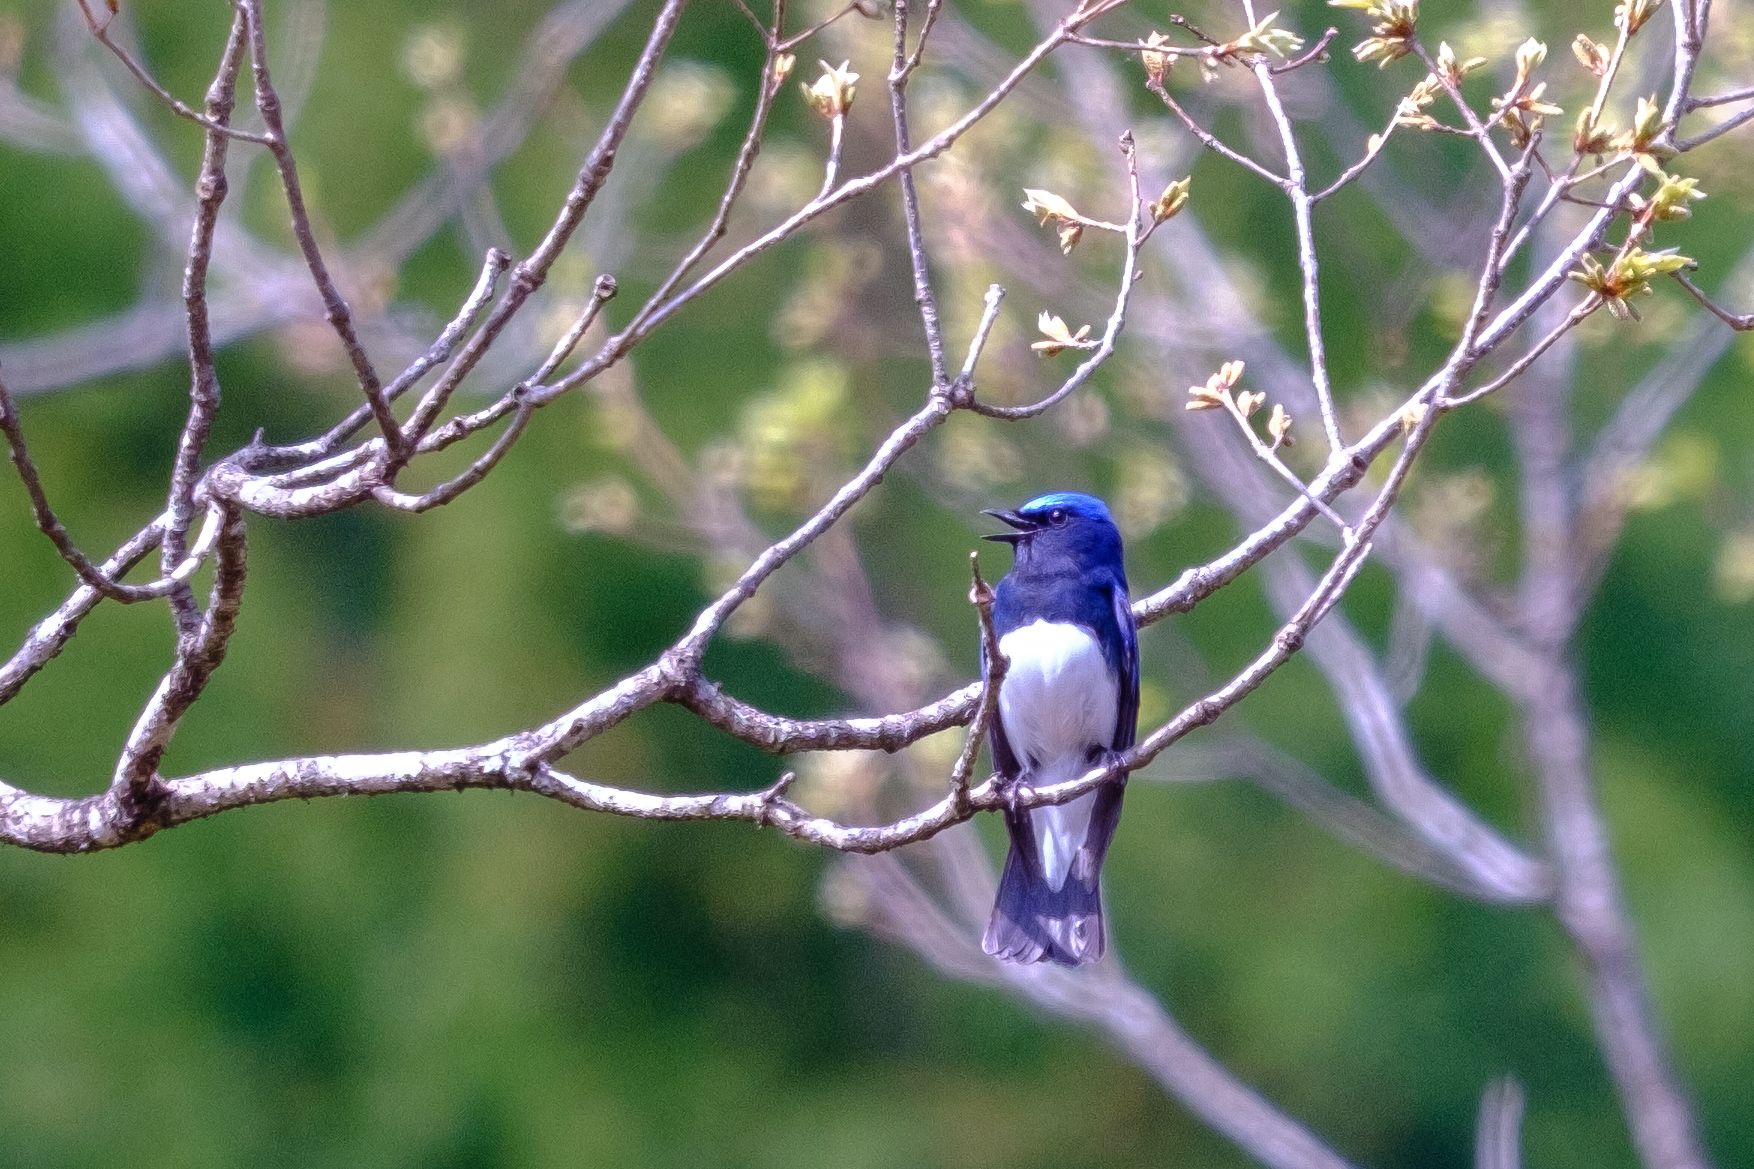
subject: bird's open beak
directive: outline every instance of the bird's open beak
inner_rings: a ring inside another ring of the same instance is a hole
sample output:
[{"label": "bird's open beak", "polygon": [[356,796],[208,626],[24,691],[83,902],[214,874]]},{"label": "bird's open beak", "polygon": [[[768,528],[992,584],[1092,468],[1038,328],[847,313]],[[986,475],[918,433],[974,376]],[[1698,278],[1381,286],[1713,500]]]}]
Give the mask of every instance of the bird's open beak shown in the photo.
[{"label": "bird's open beak", "polygon": [[982,512],[999,520],[1018,530],[1013,532],[1008,532],[985,535],[984,539],[1015,544],[1029,534],[1036,530],[1039,525],[1015,512],[1006,511],[999,509],[986,509]]}]

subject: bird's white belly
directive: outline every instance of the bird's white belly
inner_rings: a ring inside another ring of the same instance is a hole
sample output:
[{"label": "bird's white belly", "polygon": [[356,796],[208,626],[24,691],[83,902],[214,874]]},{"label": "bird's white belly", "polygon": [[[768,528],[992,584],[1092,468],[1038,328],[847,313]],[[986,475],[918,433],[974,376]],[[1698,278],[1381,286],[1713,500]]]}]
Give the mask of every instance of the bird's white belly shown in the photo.
[{"label": "bird's white belly", "polygon": [[[1118,714],[1118,682],[1092,633],[1079,626],[1042,620],[1004,635],[999,644],[1010,664],[999,694],[999,712],[1005,734],[1029,784],[1038,787],[1073,779],[1087,770],[1090,749],[1112,747]],[[1030,819],[1048,881],[1053,889],[1062,888],[1071,864],[1086,835],[1095,796],[1094,791],[1061,806],[1036,809]]]}]

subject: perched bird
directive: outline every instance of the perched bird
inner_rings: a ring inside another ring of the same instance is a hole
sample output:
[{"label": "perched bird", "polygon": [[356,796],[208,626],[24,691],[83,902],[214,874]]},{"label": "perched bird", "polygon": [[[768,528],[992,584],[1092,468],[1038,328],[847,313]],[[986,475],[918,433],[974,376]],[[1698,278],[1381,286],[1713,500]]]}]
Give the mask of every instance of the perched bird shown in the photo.
[{"label": "perched bird", "polygon": [[[1117,529],[1102,501],[1081,493],[1052,493],[1033,499],[1014,512],[986,511],[1016,530],[984,537],[1014,546],[1014,567],[997,585],[992,620],[1008,664],[990,734],[996,773],[1016,791],[1072,780],[1135,742],[1139,693],[1137,641]],[[1101,866],[1118,822],[1125,784],[1124,773],[1064,805],[1006,811],[1010,848],[983,948],[987,953],[1018,962],[1052,961],[1074,966],[1098,960],[1106,947],[1099,883]]]}]

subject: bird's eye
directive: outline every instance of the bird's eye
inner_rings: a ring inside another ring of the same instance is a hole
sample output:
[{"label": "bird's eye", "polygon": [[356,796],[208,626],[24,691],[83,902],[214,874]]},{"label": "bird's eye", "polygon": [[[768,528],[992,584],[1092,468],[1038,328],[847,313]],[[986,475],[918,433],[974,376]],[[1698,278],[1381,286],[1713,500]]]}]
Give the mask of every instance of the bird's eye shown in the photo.
[{"label": "bird's eye", "polygon": [[1065,523],[1068,517],[1065,509],[1055,508],[1050,511],[1047,518],[1050,524],[1055,525],[1061,525]]}]

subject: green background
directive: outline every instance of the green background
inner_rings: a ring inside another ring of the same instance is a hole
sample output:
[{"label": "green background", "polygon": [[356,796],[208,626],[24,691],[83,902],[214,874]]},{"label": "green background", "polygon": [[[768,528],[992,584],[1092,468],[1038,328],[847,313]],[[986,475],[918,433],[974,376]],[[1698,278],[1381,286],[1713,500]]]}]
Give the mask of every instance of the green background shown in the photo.
[{"label": "green background", "polygon": [[[389,1165],[919,1166],[1240,1165],[1245,1160],[1095,1038],[994,993],[945,981],[908,952],[832,922],[819,906],[825,853],[742,825],[655,825],[582,814],[532,796],[470,793],[278,804],[188,825],[117,852],[69,859],[0,850],[0,1164],[24,1166]],[[1547,1169],[1633,1163],[1566,940],[1545,911],[1478,906],[1385,868],[1243,783],[1137,783],[1109,868],[1112,936],[1129,969],[1232,1069],[1361,1165],[1466,1165],[1479,1093],[1492,1076],[1514,1073],[1528,1089],[1527,1163]],[[372,508],[294,525],[258,519],[250,527],[251,586],[231,655],[173,744],[166,773],[294,754],[467,744],[538,723],[652,657],[709,596],[698,558],[565,526],[570,488],[628,470],[576,395],[545,410],[497,473],[454,505],[418,518]],[[1732,346],[1683,413],[1652,470],[1676,486],[1635,513],[1578,640],[1602,794],[1662,1023],[1718,1164],[1754,1167],[1754,611],[1726,574],[1723,549],[1754,520],[1747,389],[1754,347]],[[393,65],[419,30],[440,27],[468,50],[461,86],[491,106],[544,6],[397,2],[331,5],[316,90],[293,135],[323,232],[352,239],[433,165],[417,131],[428,96]],[[1116,489],[1133,443],[1174,449],[1173,431],[1114,376],[1098,379],[1110,430],[1077,450],[1046,420],[1006,431],[1022,460],[958,494],[932,470],[942,438],[911,456],[854,521],[879,607],[945,646],[941,685],[973,674],[964,574],[978,508],[1061,486]],[[94,163],[0,147],[0,342],[47,336],[174,290],[175,271]],[[174,363],[28,399],[23,418],[53,498],[84,547],[108,550],[157,511],[186,402],[187,370]],[[98,791],[172,644],[163,608],[106,606],[0,717],[0,776],[34,792]],[[810,238],[787,246],[684,314],[638,353],[640,391],[687,455],[746,424],[743,404],[811,355],[772,337],[768,324],[820,256]],[[1441,273],[1423,272],[1415,295],[1430,301],[1387,343],[1371,322],[1410,253],[1361,194],[1327,208],[1329,343],[1343,400],[1407,381],[1447,344]],[[1429,769],[1515,838],[1539,839],[1513,712],[1439,644],[1408,716]],[[864,230],[887,249],[867,302],[881,345],[846,356],[853,403],[833,419],[825,466],[846,466],[919,398],[924,377],[889,195],[813,236]],[[580,155],[568,117],[595,131],[655,8],[639,2],[572,66],[565,91],[493,183],[507,230],[527,250],[547,223]],[[781,766],[672,711],[654,711],[586,748],[568,766],[590,777],[670,790],[754,790]],[[267,334],[225,348],[215,449],[311,435],[357,400],[342,375],[291,372],[282,337]],[[1299,352],[1289,221],[1273,193],[1209,157],[1198,162],[1191,211],[1258,285],[1280,339]],[[1145,635],[1148,679],[1170,701],[1247,660],[1274,626],[1257,584],[1249,580]],[[751,101],[739,87],[718,126],[645,196],[629,222],[650,249],[625,265],[624,290],[646,290],[713,199]],[[1301,661],[1285,669],[1231,719],[1362,793],[1358,762],[1320,677]],[[1503,416],[1483,408],[1440,431],[1428,475],[1478,473],[1497,486],[1482,522],[1483,582],[1509,581],[1519,549]],[[0,486],[0,629],[13,644],[72,588],[15,483]],[[1661,243],[1683,245],[1713,288],[1754,233],[1748,148],[1731,140],[1697,170],[1712,198]],[[1685,308],[1664,290],[1641,330],[1592,321],[1581,352],[1577,415],[1587,433],[1660,353]],[[849,701],[766,640],[722,640],[707,663],[731,691],[790,714],[843,710]],[[128,4],[147,57],[175,93],[200,94],[223,33],[223,5]],[[1198,491],[1128,550],[1137,594],[1235,539],[1230,513]],[[446,318],[479,262],[449,227],[412,257],[392,295],[398,309]],[[687,15],[672,53],[746,79],[760,56],[732,7],[700,0]],[[26,33],[19,84],[55,104],[55,8],[30,2],[0,12]],[[1413,72],[1357,68],[1342,52],[1331,69],[1365,121],[1378,125]],[[1079,159],[1053,129],[1024,122],[1005,131],[1023,145],[992,202],[1005,215],[1040,159]],[[1453,186],[1466,156],[1416,141],[1399,163],[1428,194]],[[200,155],[197,132],[141,101],[139,114],[186,177]],[[1347,611],[1381,646],[1393,594],[1387,576],[1366,574]],[[287,239],[270,175],[257,162],[244,221],[266,241]],[[956,0],[958,14],[1005,45],[1024,44],[1018,8]],[[790,91],[778,102],[774,140],[816,154],[822,133]],[[1555,49],[1549,69],[1575,91],[1568,18],[1526,16]],[[859,117],[882,131],[882,59],[868,52]],[[1353,15],[1302,3],[1285,20],[1311,36],[1332,20],[1355,40]],[[1430,5],[1429,29],[1488,36],[1471,10]],[[1008,344],[1020,348],[1037,304],[1023,297]],[[776,534],[793,512],[776,505],[755,514]],[[1582,27],[1607,36],[1607,4]]]}]

